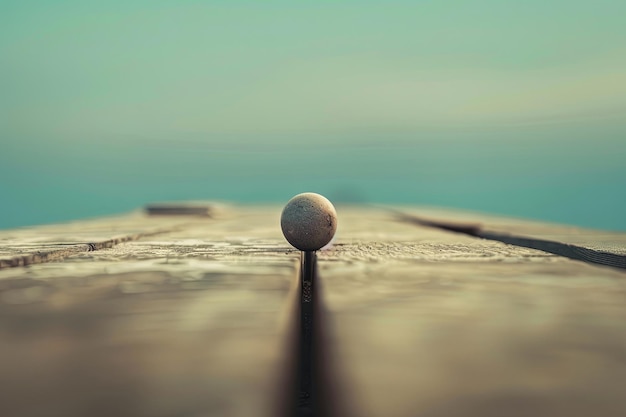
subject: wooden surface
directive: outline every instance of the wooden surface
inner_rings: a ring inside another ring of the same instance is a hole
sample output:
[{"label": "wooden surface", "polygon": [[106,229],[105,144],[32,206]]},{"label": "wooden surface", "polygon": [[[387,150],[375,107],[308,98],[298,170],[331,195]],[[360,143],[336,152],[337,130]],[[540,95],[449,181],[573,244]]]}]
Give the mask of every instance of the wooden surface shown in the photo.
[{"label": "wooden surface", "polygon": [[408,223],[415,223],[468,234],[473,236],[545,251],[573,259],[626,269],[626,234],[608,231],[596,230],[572,226],[555,224],[549,224],[536,221],[526,220],[445,209],[405,207],[386,207],[390,212],[394,212],[401,219]]},{"label": "wooden surface", "polygon": [[[297,263],[299,255],[263,226],[272,213],[258,209],[259,213],[240,213],[224,219],[194,218],[185,219],[187,227],[165,234],[154,235],[103,250],[83,252],[57,263],[45,263],[0,271],[0,416],[173,416],[219,415],[230,416],[273,415],[275,391],[281,382],[287,332],[296,296],[288,296],[297,286]],[[179,224],[181,219],[155,218],[134,215],[129,223],[142,230],[161,222]],[[102,230],[128,230],[116,219],[107,219],[100,225]],[[80,222],[68,228],[67,241],[77,242],[82,237],[72,232],[83,229]]]},{"label": "wooden surface", "polygon": [[342,216],[345,234],[359,236],[320,254],[320,274],[328,333],[329,355],[333,360],[345,407],[356,416],[552,416],[624,415],[626,404],[623,387],[626,383],[626,274],[617,270],[593,266],[542,252],[452,233],[438,232],[418,226],[412,228],[381,218],[371,222],[372,215]]},{"label": "wooden surface", "polygon": [[[63,244],[83,245],[120,236],[134,236],[108,246],[64,255],[57,261],[0,269],[0,416],[278,416],[288,394],[292,366],[300,255],[281,236],[279,222],[281,206],[233,207],[220,217],[148,216],[138,214],[94,221],[0,232],[3,259],[59,248]],[[387,209],[338,207],[339,227],[333,246],[318,253],[317,298],[320,304],[318,346],[325,383],[333,389],[331,411],[341,416],[626,416],[626,308],[626,274],[619,269],[593,265],[549,253],[408,222]],[[616,253],[621,253],[623,235],[615,234]]]},{"label": "wooden surface", "polygon": [[106,219],[90,220],[70,223],[0,231],[0,268],[14,267],[59,260],[78,253],[110,248],[120,243],[136,240],[142,237],[154,235],[174,230],[180,227],[185,221],[179,217],[169,218],[164,217],[158,218],[147,217],[140,214],[121,216]]}]

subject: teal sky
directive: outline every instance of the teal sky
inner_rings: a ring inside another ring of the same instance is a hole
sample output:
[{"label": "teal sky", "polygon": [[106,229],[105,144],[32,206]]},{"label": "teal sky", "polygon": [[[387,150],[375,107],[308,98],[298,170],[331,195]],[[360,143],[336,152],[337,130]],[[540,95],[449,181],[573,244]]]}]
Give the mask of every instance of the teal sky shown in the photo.
[{"label": "teal sky", "polygon": [[[304,186],[331,193],[338,189],[355,189],[372,201],[438,204],[607,228],[626,229],[626,163],[626,1],[405,1],[401,2],[341,1],[292,2],[282,1],[107,1],[0,1],[0,184],[3,188],[0,227],[40,223],[126,210],[151,199],[194,198],[223,198],[243,201],[284,200]],[[138,179],[131,190],[122,186],[121,173]],[[210,180],[230,175],[240,180],[224,180],[222,189]],[[169,168],[168,174],[147,175],[159,165]]]}]

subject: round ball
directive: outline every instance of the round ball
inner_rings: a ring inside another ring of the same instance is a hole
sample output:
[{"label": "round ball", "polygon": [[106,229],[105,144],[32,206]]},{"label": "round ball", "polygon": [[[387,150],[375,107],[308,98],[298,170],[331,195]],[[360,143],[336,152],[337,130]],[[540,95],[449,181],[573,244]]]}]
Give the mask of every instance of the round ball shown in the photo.
[{"label": "round ball", "polygon": [[289,243],[296,248],[303,251],[315,251],[325,246],[330,242],[334,235],[337,227],[337,215],[334,207],[330,201],[321,195],[314,193],[302,193],[292,198],[287,204],[283,210],[281,217],[281,226],[283,234]]}]

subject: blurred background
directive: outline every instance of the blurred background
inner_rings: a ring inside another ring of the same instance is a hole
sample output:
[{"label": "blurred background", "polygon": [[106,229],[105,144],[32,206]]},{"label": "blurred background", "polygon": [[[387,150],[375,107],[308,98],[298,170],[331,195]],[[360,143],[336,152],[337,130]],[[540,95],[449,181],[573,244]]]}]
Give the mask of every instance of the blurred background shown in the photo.
[{"label": "blurred background", "polygon": [[124,212],[158,200],[216,199],[243,202],[286,202],[294,193],[318,191],[336,202],[409,203],[452,207],[608,229],[626,230],[626,2],[615,0],[571,0],[508,2],[493,0],[455,1],[158,1],[0,1],[0,229]]}]

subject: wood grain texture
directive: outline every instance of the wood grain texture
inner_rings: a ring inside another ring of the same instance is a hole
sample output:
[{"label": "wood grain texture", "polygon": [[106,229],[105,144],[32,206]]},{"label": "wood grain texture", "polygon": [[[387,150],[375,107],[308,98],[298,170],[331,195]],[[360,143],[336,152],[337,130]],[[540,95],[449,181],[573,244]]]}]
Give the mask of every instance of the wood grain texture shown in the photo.
[{"label": "wood grain texture", "polygon": [[[338,230],[332,246],[318,253],[319,272],[317,294],[322,306],[324,374],[335,390],[334,400],[341,416],[454,416],[623,415],[626,405],[621,394],[626,379],[625,274],[613,269],[592,266],[536,250],[405,223],[386,210],[338,206]],[[0,415],[12,416],[240,416],[277,415],[275,404],[283,393],[292,350],[299,253],[283,239],[279,224],[281,206],[234,207],[220,219],[139,216],[96,222],[92,226],[100,231],[171,229],[158,235],[142,236],[107,249],[77,253],[60,261],[0,270]],[[76,242],[77,232],[88,241],[100,235],[80,228],[46,236],[43,229],[29,229],[30,239]]]},{"label": "wood grain texture", "polygon": [[285,365],[290,323],[296,298],[298,252],[287,250],[287,244],[276,238],[269,243],[263,231],[267,218],[263,214],[253,218],[258,233],[250,233],[242,214],[223,221],[193,219],[192,227],[167,235],[152,236],[106,250],[81,253],[66,260],[0,271],[0,415],[7,416],[258,416],[274,416]]},{"label": "wood grain texture", "polygon": [[178,218],[155,218],[137,213],[133,215],[127,215],[108,218],[73,222],[64,224],[20,228],[20,229],[0,231],[0,269],[34,264],[59,260],[75,254],[109,248],[121,243],[136,240],[142,237],[164,233],[182,227],[185,220]]},{"label": "wood grain texture", "polygon": [[445,209],[433,209],[409,207],[386,207],[390,211],[395,213],[406,222],[439,228],[444,230],[455,231],[487,239],[495,240],[514,245],[541,250],[577,260],[626,269],[626,233],[595,230],[571,226],[545,223],[533,221]]},{"label": "wood grain texture", "polygon": [[327,346],[325,354],[330,360],[338,392],[342,395],[342,411],[336,414],[368,417],[451,416],[587,416],[591,415],[622,416],[626,408],[623,386],[626,382],[626,274],[608,268],[596,267],[537,251],[451,233],[441,233],[436,242],[431,239],[427,228],[419,227],[399,229],[396,223],[382,219],[371,222],[364,216],[351,218],[350,229],[362,230],[366,227],[373,236],[393,229],[395,242],[368,241],[366,236],[319,254],[319,288],[322,288]]}]

